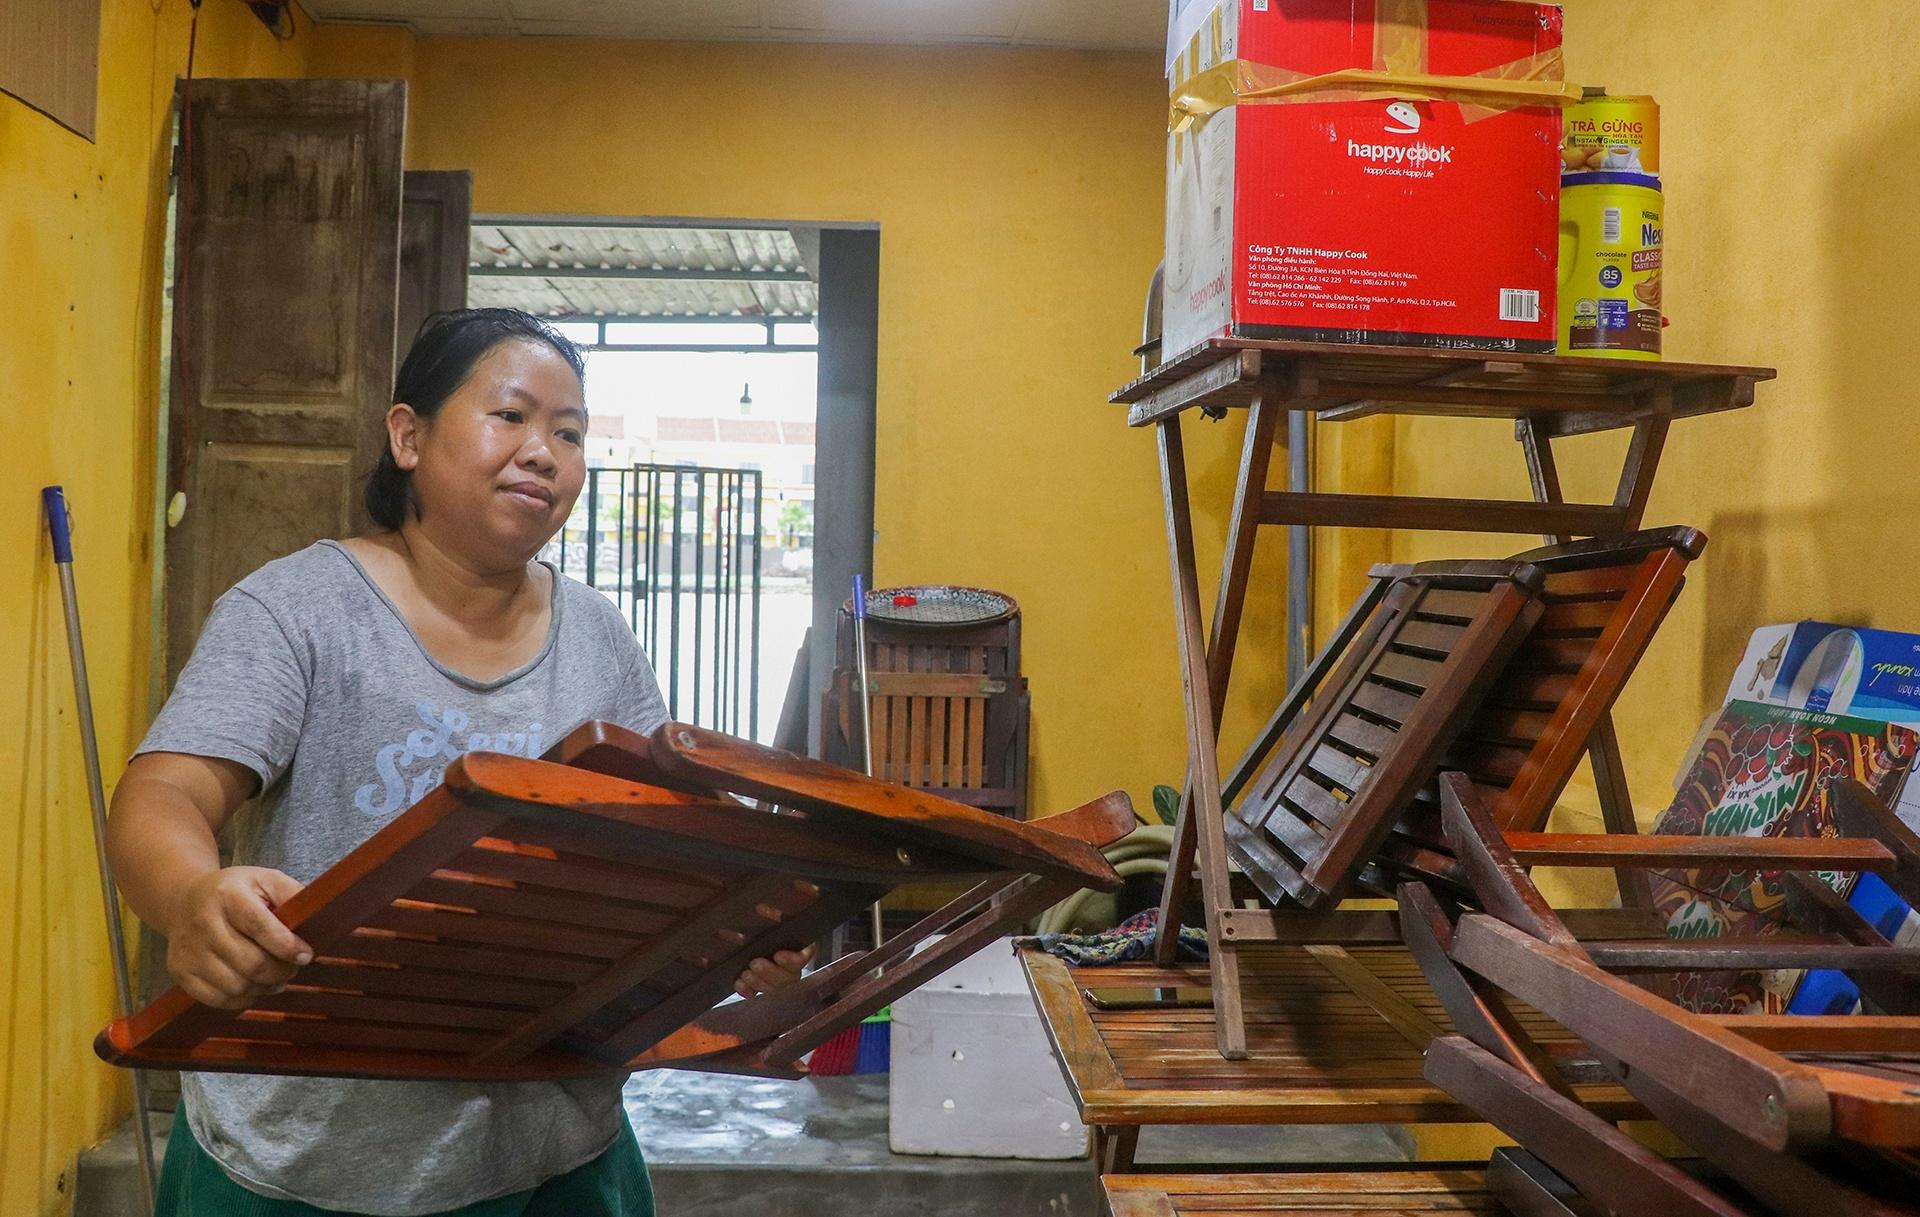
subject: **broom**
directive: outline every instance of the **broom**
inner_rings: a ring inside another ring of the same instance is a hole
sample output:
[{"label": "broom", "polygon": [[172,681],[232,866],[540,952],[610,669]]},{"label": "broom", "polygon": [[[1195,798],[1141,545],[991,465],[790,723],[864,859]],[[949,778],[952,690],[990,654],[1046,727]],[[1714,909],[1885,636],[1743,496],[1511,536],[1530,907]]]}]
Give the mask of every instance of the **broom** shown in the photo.
[{"label": "broom", "polygon": [[890,1059],[890,1007],[885,1007],[861,1022],[840,1032],[816,1048],[808,1059],[808,1071],[815,1076],[839,1076],[888,1072]]},{"label": "broom", "polygon": [[[815,1049],[808,1059],[809,1070],[815,1077],[888,1072],[890,1051],[890,1006],[838,1033]],[[870,700],[868,690],[865,635],[866,601],[863,576],[856,574],[853,578],[852,599],[858,672],[861,688],[863,772],[869,776],[873,773]],[[877,901],[871,910],[873,946],[876,950],[882,943],[881,911]]]}]

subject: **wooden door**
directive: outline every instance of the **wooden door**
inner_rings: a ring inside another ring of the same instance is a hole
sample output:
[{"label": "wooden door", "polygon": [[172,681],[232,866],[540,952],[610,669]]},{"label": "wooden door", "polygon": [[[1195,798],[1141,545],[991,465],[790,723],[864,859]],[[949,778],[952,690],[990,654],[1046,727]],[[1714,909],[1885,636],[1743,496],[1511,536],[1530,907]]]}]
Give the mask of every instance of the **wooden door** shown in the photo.
[{"label": "wooden door", "polygon": [[205,614],[218,596],[257,566],[326,537],[349,535],[367,523],[360,504],[361,478],[372,467],[393,374],[405,90],[403,82],[307,80],[198,80],[191,89],[190,135],[178,208],[168,494],[185,491],[185,514],[165,541],[168,681],[187,660]]},{"label": "wooden door", "polygon": [[395,351],[396,365],[404,359],[422,322],[433,313],[466,307],[471,219],[471,172],[466,170],[434,171],[408,170],[404,175],[400,241],[400,262]]}]

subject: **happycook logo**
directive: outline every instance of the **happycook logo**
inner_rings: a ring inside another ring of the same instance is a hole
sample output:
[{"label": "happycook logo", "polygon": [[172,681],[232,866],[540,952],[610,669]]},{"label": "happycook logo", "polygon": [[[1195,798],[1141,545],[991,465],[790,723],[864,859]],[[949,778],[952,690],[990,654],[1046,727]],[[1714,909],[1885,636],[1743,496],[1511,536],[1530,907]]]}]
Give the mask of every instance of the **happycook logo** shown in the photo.
[{"label": "happycook logo", "polygon": [[[1455,148],[1451,145],[1429,143],[1424,141],[1366,142],[1348,138],[1347,153],[1352,158],[1369,162],[1366,172],[1406,174],[1418,170],[1421,176],[1428,176],[1434,167],[1452,163]],[[1410,102],[1396,100],[1385,107],[1383,129],[1385,133],[1398,136],[1418,135],[1423,125],[1423,116],[1419,108]]]}]

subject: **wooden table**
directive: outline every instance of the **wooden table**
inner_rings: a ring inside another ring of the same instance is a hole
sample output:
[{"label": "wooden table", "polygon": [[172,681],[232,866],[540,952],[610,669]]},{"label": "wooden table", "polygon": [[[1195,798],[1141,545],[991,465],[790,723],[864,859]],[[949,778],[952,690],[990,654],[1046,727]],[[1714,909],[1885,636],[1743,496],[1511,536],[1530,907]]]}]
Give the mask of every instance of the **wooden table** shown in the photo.
[{"label": "wooden table", "polygon": [[[1303,588],[1307,527],[1333,526],[1539,534],[1551,543],[1577,536],[1623,535],[1639,527],[1671,422],[1751,405],[1757,382],[1775,377],[1770,368],[1214,338],[1116,390],[1111,400],[1129,406],[1128,425],[1157,430],[1190,762],[1169,866],[1200,866],[1206,891],[1228,891],[1229,869],[1223,846],[1218,727],[1231,674],[1257,531],[1263,524],[1292,526],[1288,615],[1289,671],[1299,672],[1306,638]],[[1383,414],[1512,419],[1532,483],[1532,501],[1317,493],[1307,489],[1302,449],[1305,419],[1336,422]],[[1216,416],[1230,408],[1249,409],[1211,627],[1201,625],[1192,517],[1180,424],[1183,413],[1196,409]],[[1626,428],[1633,434],[1611,503],[1566,503],[1552,452],[1554,438]],[[1293,419],[1293,475],[1284,491],[1268,488],[1268,471],[1282,413]],[[1609,831],[1631,831],[1635,823],[1622,783],[1600,782],[1602,811]],[[1621,773],[1611,722],[1597,728],[1594,745],[1608,775]],[[1212,980],[1217,1001],[1229,1005],[1239,1000],[1233,969],[1216,967]],[[1217,909],[1209,901],[1207,933],[1220,942]],[[1171,937],[1159,943],[1158,962],[1172,962]],[[1223,1051],[1236,1056],[1239,1045],[1223,1041]]]},{"label": "wooden table", "polygon": [[[1206,989],[1210,975],[1204,963],[1162,967],[1148,962],[1077,968],[1035,949],[1020,954],[1042,1019],[1084,1122],[1095,1130],[1096,1166],[1104,1173],[1129,1172],[1140,1126],[1151,1124],[1478,1123],[1479,1117],[1423,1078],[1423,1049],[1452,1026],[1412,957],[1402,946],[1368,947],[1253,947],[1242,952],[1248,978],[1243,995],[1250,1051],[1244,1060],[1227,1060],[1215,1050],[1214,1011],[1209,1007],[1128,1011],[1099,1009],[1082,993],[1125,989]],[[1520,1018],[1592,1105],[1614,1118],[1635,1118],[1643,1112],[1587,1058],[1585,1047],[1551,1020],[1525,1009]]]}]

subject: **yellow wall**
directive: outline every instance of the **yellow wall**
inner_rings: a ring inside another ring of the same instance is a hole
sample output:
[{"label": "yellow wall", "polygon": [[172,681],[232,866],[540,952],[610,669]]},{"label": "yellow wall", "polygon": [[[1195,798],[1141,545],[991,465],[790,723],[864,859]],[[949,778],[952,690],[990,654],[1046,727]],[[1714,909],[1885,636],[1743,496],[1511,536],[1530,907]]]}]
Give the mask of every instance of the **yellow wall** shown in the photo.
[{"label": "yellow wall", "polygon": [[[0,1214],[62,1214],[70,1204],[73,1158],[128,1108],[126,1078],[94,1059],[89,1042],[110,1015],[112,992],[59,596],[38,505],[39,486],[64,482],[77,515],[78,573],[97,722],[110,783],[143,723],[146,701],[148,546],[165,158],[162,151],[173,79],[185,63],[189,9],[186,0],[105,0],[102,15],[97,143],[89,143],[14,100],[0,95],[0,279],[10,296],[0,337],[0,385],[5,387],[13,481],[0,526],[0,725],[0,1109]],[[305,44],[279,45],[235,0],[207,0],[195,62],[197,75],[285,75],[303,72]]]},{"label": "yellow wall", "polygon": [[[1185,758],[1153,438],[1127,429],[1105,394],[1134,374],[1143,293],[1161,244],[1164,91],[1157,56],[1062,52],[548,41],[441,41],[339,27],[325,31],[313,63],[320,74],[381,75],[411,67],[409,167],[473,170],[476,211],[879,222],[881,234],[876,580],[973,582],[1009,591],[1025,609],[1024,661],[1034,689],[1034,808],[1047,812],[1120,786],[1144,801],[1154,782],[1177,783]],[[1242,421],[1189,424],[1205,550],[1217,552]],[[1280,667],[1269,662],[1238,681],[1237,727],[1278,696]],[[1257,655],[1280,645],[1278,578],[1259,592],[1250,625]]]}]

